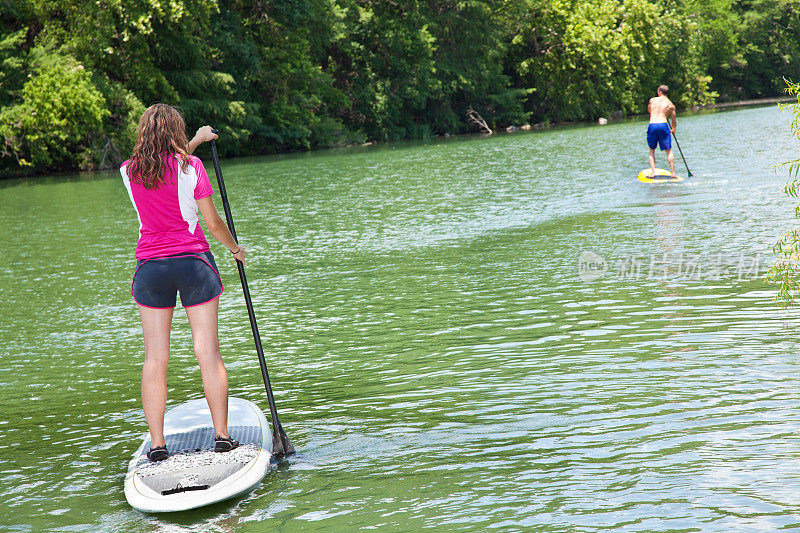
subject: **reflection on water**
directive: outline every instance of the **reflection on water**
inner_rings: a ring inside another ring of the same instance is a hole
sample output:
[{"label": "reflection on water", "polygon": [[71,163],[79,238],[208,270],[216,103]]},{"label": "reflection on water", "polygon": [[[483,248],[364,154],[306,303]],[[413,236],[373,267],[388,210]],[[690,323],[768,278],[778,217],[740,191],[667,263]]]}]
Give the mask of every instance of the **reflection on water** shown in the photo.
[{"label": "reflection on water", "polygon": [[[138,319],[128,294],[137,226],[125,192],[114,174],[79,180],[20,181],[0,188],[2,345],[0,431],[9,447],[1,459],[0,500],[3,530],[231,531],[449,528],[453,529],[630,530],[753,530],[797,527],[800,455],[795,313],[777,309],[761,279],[772,241],[791,224],[792,206],[780,196],[781,178],[769,166],[793,156],[787,116],[769,108],[690,116],[682,120],[682,147],[697,176],[678,184],[644,185],[634,179],[646,162],[642,122],[294,157],[223,162],[237,228],[249,249],[248,271],[282,422],[300,453],[246,497],[189,513],[149,518],[128,508],[121,490],[125,467],[145,428],[137,393],[142,350]],[[227,289],[221,303],[221,335],[233,394],[267,405],[234,267],[215,247]],[[202,395],[185,316],[177,312],[169,379],[171,405]],[[736,154],[720,143],[735,131],[741,145]]]}]

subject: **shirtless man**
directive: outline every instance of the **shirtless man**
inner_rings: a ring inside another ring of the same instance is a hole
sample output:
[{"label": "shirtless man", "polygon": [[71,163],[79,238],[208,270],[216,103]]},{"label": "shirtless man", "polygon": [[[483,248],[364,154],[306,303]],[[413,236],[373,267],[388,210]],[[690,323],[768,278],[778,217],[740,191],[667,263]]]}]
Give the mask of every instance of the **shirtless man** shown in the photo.
[{"label": "shirtless man", "polygon": [[[674,158],[671,148],[671,137],[670,132],[674,134],[677,128],[675,106],[667,96],[669,88],[665,85],[660,85],[657,90],[658,96],[650,99],[647,110],[650,114],[650,121],[647,132],[647,141],[650,149],[649,154],[649,162],[651,170],[650,178],[655,176],[655,150],[658,145],[662,151],[666,151],[672,177],[675,177]],[[672,128],[669,127],[669,116],[672,121]]]}]

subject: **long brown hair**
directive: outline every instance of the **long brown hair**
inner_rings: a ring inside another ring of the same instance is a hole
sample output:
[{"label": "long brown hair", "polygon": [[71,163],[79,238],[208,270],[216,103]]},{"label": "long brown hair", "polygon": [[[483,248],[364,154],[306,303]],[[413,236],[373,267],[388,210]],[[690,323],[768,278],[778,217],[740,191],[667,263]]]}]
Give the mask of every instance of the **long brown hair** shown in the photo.
[{"label": "long brown hair", "polygon": [[189,163],[188,144],[185,131],[185,122],[180,112],[171,106],[165,104],[157,103],[146,109],[139,122],[136,143],[129,164],[129,176],[132,181],[139,183],[148,189],[156,189],[166,180],[167,170],[164,156],[169,153],[179,157],[182,171],[187,172]]}]

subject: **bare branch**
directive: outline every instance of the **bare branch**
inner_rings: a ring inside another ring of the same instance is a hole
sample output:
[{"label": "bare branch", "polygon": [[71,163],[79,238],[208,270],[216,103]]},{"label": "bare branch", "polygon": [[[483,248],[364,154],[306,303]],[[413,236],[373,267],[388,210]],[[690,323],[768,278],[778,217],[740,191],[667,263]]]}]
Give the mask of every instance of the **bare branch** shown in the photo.
[{"label": "bare branch", "polygon": [[466,113],[470,123],[477,125],[484,133],[491,135],[493,132],[484,119],[480,115],[477,111],[476,111],[470,106]]}]

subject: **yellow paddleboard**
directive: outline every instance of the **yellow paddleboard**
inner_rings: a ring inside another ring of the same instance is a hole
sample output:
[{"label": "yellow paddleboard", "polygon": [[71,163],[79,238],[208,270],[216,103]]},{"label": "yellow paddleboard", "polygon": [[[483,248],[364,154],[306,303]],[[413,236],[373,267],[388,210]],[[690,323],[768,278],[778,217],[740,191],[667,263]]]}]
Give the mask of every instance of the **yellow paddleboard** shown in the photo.
[{"label": "yellow paddleboard", "polygon": [[679,176],[672,177],[669,171],[662,169],[655,169],[655,176],[651,176],[651,170],[648,168],[641,171],[638,175],[638,180],[645,183],[653,183],[676,182],[683,181],[683,178]]}]

